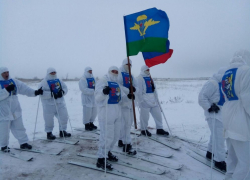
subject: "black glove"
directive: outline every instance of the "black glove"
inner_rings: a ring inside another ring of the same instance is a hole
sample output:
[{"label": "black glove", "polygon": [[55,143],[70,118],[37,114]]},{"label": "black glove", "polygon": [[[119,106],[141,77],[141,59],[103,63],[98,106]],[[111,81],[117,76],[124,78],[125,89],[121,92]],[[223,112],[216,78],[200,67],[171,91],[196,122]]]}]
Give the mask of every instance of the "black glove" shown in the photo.
[{"label": "black glove", "polygon": [[213,112],[218,113],[218,112],[220,109],[214,102],[208,110],[209,113]]},{"label": "black glove", "polygon": [[53,92],[54,99],[57,99],[58,98],[58,94]]},{"label": "black glove", "polygon": [[[133,92],[136,92],[136,88],[133,86],[132,85]],[[129,88],[130,93],[129,91],[130,94],[131,92],[131,85]]]},{"label": "black glove", "polygon": [[42,86],[41,88],[35,91],[35,96],[39,95],[43,95],[43,93]]},{"label": "black glove", "polygon": [[14,90],[15,86],[16,85],[13,84],[9,85],[9,86],[5,88],[8,92],[10,92]]},{"label": "black glove", "polygon": [[150,84],[152,85],[152,91],[154,92],[155,91],[155,87],[154,84]]},{"label": "black glove", "polygon": [[57,94],[57,98],[61,98],[63,96],[64,92],[61,88]]},{"label": "black glove", "polygon": [[135,99],[135,98],[134,94],[130,94],[130,93],[126,96],[130,99]]},{"label": "black glove", "polygon": [[105,86],[103,90],[103,94],[108,95],[110,90],[112,89],[108,86]]}]

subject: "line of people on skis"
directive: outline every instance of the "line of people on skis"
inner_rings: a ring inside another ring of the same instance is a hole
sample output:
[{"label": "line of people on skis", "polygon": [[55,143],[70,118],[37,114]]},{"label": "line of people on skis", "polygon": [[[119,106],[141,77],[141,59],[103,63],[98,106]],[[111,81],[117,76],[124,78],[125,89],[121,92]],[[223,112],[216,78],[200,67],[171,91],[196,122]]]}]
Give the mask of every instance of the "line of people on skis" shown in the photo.
[{"label": "line of people on skis", "polygon": [[[208,124],[211,134],[206,156],[210,160],[214,159],[214,165],[222,171],[226,171],[225,180],[250,180],[250,66],[250,52],[246,50],[241,50],[236,52],[230,62],[229,66],[221,68],[204,85],[200,91],[198,100],[199,104],[204,110],[205,118]],[[226,159],[225,140],[227,145],[228,153]]]},{"label": "line of people on skis", "polygon": [[[137,104],[140,109],[140,120],[141,134],[147,136],[152,136],[146,127],[148,127],[149,113],[153,116],[156,124],[156,134],[163,135],[170,135],[167,131],[163,130],[162,117],[157,95],[155,93],[155,85],[150,75],[149,69],[146,65],[142,66],[140,75],[136,78],[132,77],[132,83],[130,82],[129,67],[132,68],[132,60],[124,59],[119,70],[116,66],[111,66],[108,70],[107,74],[96,83],[92,73],[92,68],[86,67],[84,73],[79,82],[79,88],[81,92],[81,96],[83,109],[83,122],[86,131],[91,131],[98,128],[94,124],[97,114],[99,123],[100,135],[98,153],[97,167],[105,168],[105,157],[110,161],[118,161],[118,158],[111,153],[112,149],[117,141],[119,147],[123,147],[123,151],[131,155],[138,153],[132,148],[130,132],[134,118],[132,100],[136,100]],[[45,131],[47,134],[47,139],[53,140],[57,137],[53,135],[54,121],[54,117],[58,118],[59,126],[59,136],[64,138],[71,137],[71,134],[66,131],[69,118],[66,105],[64,98],[68,91],[66,84],[62,80],[57,77],[57,71],[53,68],[48,68],[45,78],[38,84],[38,90],[33,90],[24,83],[16,79],[11,78],[7,67],[0,67],[0,82],[1,86],[0,93],[0,143],[1,151],[9,152],[9,133],[11,129],[14,136],[19,142],[21,149],[31,149],[32,147],[28,142],[28,138],[23,124],[21,108],[19,103],[17,94],[22,94],[31,97],[40,96],[43,108],[43,116],[45,123]],[[107,162],[106,167],[111,170],[113,166]]]}]

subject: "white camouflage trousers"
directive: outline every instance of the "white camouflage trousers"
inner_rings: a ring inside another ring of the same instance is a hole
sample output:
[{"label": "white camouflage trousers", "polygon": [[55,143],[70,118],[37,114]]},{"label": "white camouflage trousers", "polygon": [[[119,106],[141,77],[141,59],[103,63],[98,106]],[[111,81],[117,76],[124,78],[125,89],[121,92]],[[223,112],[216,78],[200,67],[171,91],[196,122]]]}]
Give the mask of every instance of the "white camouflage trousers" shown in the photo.
[{"label": "white camouflage trousers", "polygon": [[[61,131],[65,131],[67,130],[68,114],[66,106],[64,103],[57,103],[57,109],[56,110],[56,106],[54,105],[44,105],[43,103],[43,115],[45,122],[45,132],[52,132],[54,127],[54,115],[58,120],[59,126],[59,130]],[[58,109],[58,112],[57,114],[57,110]]]},{"label": "white camouflage trousers", "polygon": [[[212,118],[208,118],[207,121],[209,128],[211,132],[210,139],[207,150],[212,153],[212,145],[214,144],[214,160],[218,162],[225,161],[225,140],[223,132],[223,123],[216,119],[215,120]],[[212,133],[213,131],[213,122],[214,124],[214,134]],[[213,135],[214,137],[215,142],[213,143]]]},{"label": "white camouflage trousers", "polygon": [[28,137],[26,133],[26,129],[24,127],[22,119],[22,116],[15,120],[9,121],[0,121],[0,147],[4,147],[9,145],[9,137],[10,129],[14,136],[18,141],[20,145],[29,142]]},{"label": "white camouflage trousers", "polygon": [[124,107],[122,107],[121,110],[121,124],[120,137],[119,139],[123,141],[123,144],[131,144],[131,134],[130,136],[131,127],[133,123],[133,112],[132,108]]},{"label": "white camouflage trousers", "polygon": [[228,152],[228,156],[226,161],[227,165],[227,168],[226,179],[241,180],[249,180],[250,178],[250,142],[248,141],[239,141],[228,138],[226,141],[227,142]]},{"label": "white camouflage trousers", "polygon": [[[107,107],[104,107],[98,108],[98,117],[100,129],[99,144],[98,153],[97,151],[98,158],[105,158],[105,142],[106,144],[106,158],[109,150],[110,152],[113,148],[116,142],[118,141],[120,133],[121,115],[121,109],[120,105],[115,104],[113,105],[107,105]],[[107,120],[107,133],[106,130],[106,118]]]},{"label": "white camouflage trousers", "polygon": [[154,106],[156,107],[148,108],[142,108],[141,106],[140,111],[140,126],[141,130],[146,130],[148,126],[149,117],[149,113],[151,114],[154,119],[154,120],[156,124],[156,129],[163,129],[162,118],[161,111],[159,106]]},{"label": "white camouflage trousers", "polygon": [[83,108],[83,124],[88,124],[86,123],[94,122],[95,119],[97,115],[97,107],[88,107],[84,105]]}]

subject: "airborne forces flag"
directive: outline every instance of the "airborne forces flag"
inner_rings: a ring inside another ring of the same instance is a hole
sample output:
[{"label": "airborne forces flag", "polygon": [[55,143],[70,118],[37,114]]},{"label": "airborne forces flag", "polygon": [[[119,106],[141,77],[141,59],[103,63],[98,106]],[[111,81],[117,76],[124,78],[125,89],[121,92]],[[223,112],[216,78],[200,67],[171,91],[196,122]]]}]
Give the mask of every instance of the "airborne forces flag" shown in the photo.
[{"label": "airborne forces flag", "polygon": [[167,14],[163,11],[155,8],[151,8],[140,12],[125,16],[124,17],[124,21],[126,40],[127,56],[132,56],[136,55],[140,52],[143,52],[144,59],[146,64],[150,67],[160,63],[164,63],[167,59],[171,57],[173,50],[169,48],[168,32],[169,28],[169,20]]}]

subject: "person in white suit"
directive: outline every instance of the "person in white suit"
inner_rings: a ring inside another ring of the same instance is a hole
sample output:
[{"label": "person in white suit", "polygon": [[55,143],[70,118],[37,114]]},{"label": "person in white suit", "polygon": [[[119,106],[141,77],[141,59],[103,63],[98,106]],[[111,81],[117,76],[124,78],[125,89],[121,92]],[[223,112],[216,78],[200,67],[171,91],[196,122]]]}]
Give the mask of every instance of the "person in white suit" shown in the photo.
[{"label": "person in white suit", "polygon": [[224,130],[224,137],[225,135],[228,151],[228,155],[226,160],[227,164],[227,168],[226,179],[241,180],[250,180],[250,69],[249,65],[246,64],[250,62],[250,55],[249,51],[245,50],[241,50],[236,52],[222,78],[222,87],[223,93],[225,97],[225,102],[222,111],[222,115]]},{"label": "person in white suit", "polygon": [[198,98],[198,102],[200,106],[204,109],[205,120],[207,121],[209,128],[211,132],[210,139],[208,146],[206,157],[211,160],[212,158],[212,148],[214,149],[213,154],[214,154],[214,158],[213,159],[215,163],[215,167],[216,167],[223,171],[226,171],[225,154],[225,139],[223,133],[223,128],[221,110],[225,100],[221,90],[221,80],[226,68],[221,68],[218,73],[215,73],[203,86],[199,94]]},{"label": "person in white suit", "polygon": [[[127,58],[123,60],[122,65],[119,70],[118,81],[120,85],[121,88],[125,94],[129,94],[131,95],[127,96],[127,101],[123,101],[121,104],[121,113],[122,117],[121,126],[120,137],[118,142],[118,146],[123,148],[123,152],[126,152],[131,155],[135,155],[137,153],[136,151],[132,149],[130,132],[133,121],[134,120],[132,103],[132,99],[136,99],[134,94],[136,90],[135,85],[135,80],[133,76],[131,74],[132,78],[132,82],[133,96],[131,90],[131,86],[129,72],[129,67],[128,60]],[[129,60],[130,65],[132,68],[132,62],[133,61]]]},{"label": "person in white suit", "polygon": [[81,94],[82,103],[83,109],[83,123],[85,126],[85,130],[90,131],[97,129],[97,126],[93,125],[95,124],[93,123],[97,115],[97,108],[96,106],[94,93],[95,91],[95,79],[93,76],[92,68],[90,67],[86,67],[83,75],[79,82],[79,87],[82,93]]},{"label": "person in white suit", "polygon": [[42,87],[44,91],[42,96],[41,94],[41,100],[43,107],[43,115],[45,122],[45,131],[47,134],[47,139],[52,140],[56,139],[56,135],[55,137],[52,132],[54,127],[54,117],[55,115],[58,120],[59,124],[59,136],[62,137],[69,137],[72,135],[65,130],[67,130],[68,114],[64,98],[68,91],[66,84],[61,80],[57,78],[57,71],[53,68],[47,68],[47,73],[44,79],[39,83],[38,88]]},{"label": "person in white suit", "polygon": [[150,74],[149,67],[145,65],[141,66],[141,70],[140,74],[137,78],[136,83],[137,81],[137,96],[138,96],[137,100],[139,104],[140,112],[140,122],[141,134],[147,136],[151,136],[151,133],[147,130],[149,117],[149,112],[152,115],[155,121],[156,125],[156,134],[161,135],[169,135],[168,131],[163,130],[162,117],[160,108],[157,99],[156,95],[154,93],[155,89],[155,85],[152,80]]},{"label": "person in white suit", "polygon": [[[110,161],[118,161],[118,158],[112,154],[112,150],[115,144],[118,140],[120,132],[121,116],[121,108],[120,104],[125,95],[121,89],[118,83],[118,68],[115,66],[111,66],[109,69],[107,74],[101,79],[97,83],[95,93],[95,97],[98,110],[98,118],[100,130],[99,145],[98,151],[97,156],[98,154],[98,159],[96,165],[99,168],[105,169],[105,158],[106,158]],[[106,165],[106,169],[112,170],[113,168],[111,164],[107,162]]]},{"label": "person in white suit", "polygon": [[24,127],[22,117],[22,112],[18,98],[18,94],[25,95],[29,97],[34,97],[43,94],[42,88],[35,90],[32,89],[22,82],[16,79],[11,78],[9,74],[10,74],[8,68],[4,67],[0,67],[0,86],[1,84],[0,93],[0,143],[1,151],[8,152],[10,151],[8,146],[9,144],[9,137],[10,129],[14,137],[18,140],[21,149],[32,149],[32,146],[28,144],[28,137],[26,133],[26,129]]}]

